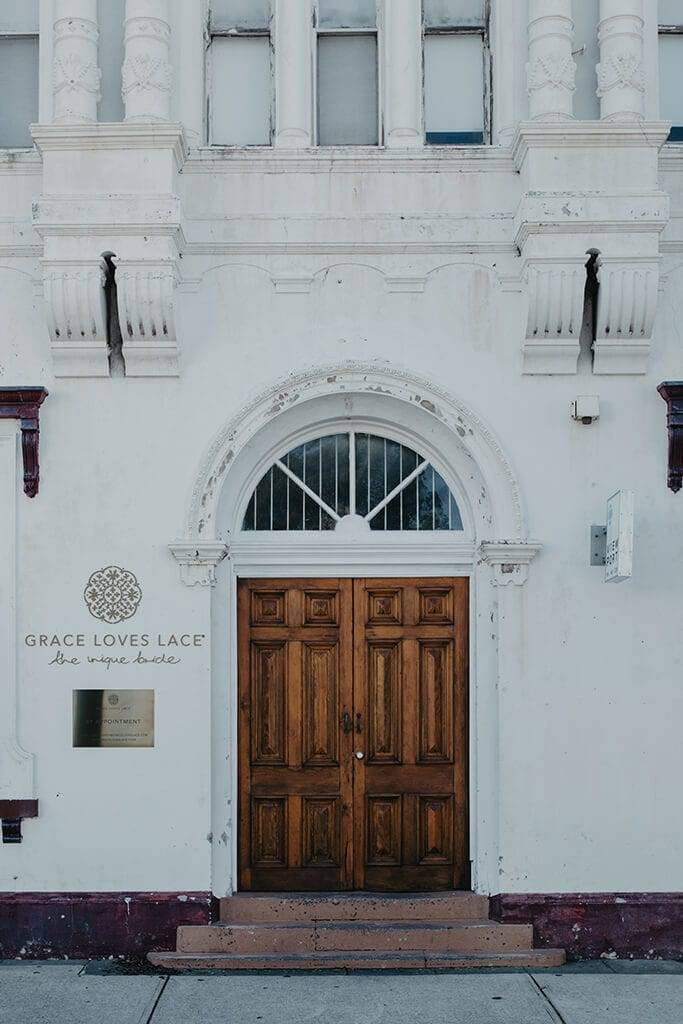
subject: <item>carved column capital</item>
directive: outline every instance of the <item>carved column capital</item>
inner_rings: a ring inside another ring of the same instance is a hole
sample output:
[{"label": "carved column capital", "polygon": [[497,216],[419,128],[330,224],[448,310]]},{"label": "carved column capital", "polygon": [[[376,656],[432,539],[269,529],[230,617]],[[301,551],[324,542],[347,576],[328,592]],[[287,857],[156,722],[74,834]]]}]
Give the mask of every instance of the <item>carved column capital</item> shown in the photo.
[{"label": "carved column capital", "polygon": [[168,0],[126,0],[125,17],[125,57],[122,69],[122,95],[124,100],[126,121],[165,121],[170,119],[170,100],[172,85],[172,72],[169,56],[170,30]]},{"label": "carved column capital", "polygon": [[54,104],[54,120],[58,123],[92,123],[97,121],[97,106],[100,99],[100,88],[101,74],[98,64],[98,53],[97,0],[56,0],[54,31],[53,80]]},{"label": "carved column capital", "polygon": [[175,322],[175,295],[178,279],[177,265],[175,259],[157,259],[117,257],[115,261],[119,318],[127,376],[177,376],[179,371],[179,354]]},{"label": "carved column capital", "polygon": [[190,540],[191,541],[177,541],[169,544],[169,548],[180,567],[180,574],[182,582],[189,586],[199,585],[204,586],[214,586],[216,582],[216,567],[228,554],[228,545],[218,541],[212,541]]},{"label": "carved column capital", "polygon": [[593,372],[597,374],[619,373],[628,374],[644,374],[647,370],[658,299],[660,257],[616,256],[600,256],[597,268],[599,284]]},{"label": "carved column capital", "polygon": [[542,547],[540,543],[532,541],[502,541],[498,542],[482,542],[479,549],[481,560],[492,568],[492,575],[491,579],[494,586],[506,586],[510,584],[521,586],[525,583],[528,577],[529,566]]},{"label": "carved column capital", "polygon": [[600,0],[600,21],[599,26],[600,62],[597,67],[598,86],[597,93],[601,101],[601,120],[628,122],[643,120],[645,107],[645,79],[643,69],[644,45],[643,29],[644,25],[642,0]]},{"label": "carved column capital", "polygon": [[529,97],[529,115],[532,120],[559,121],[572,119],[576,66],[572,54],[573,26],[571,14],[571,0],[529,0],[527,86]]},{"label": "carved column capital", "polygon": [[53,359],[55,377],[109,377],[109,353],[106,328],[105,267],[103,260],[98,257],[91,259],[42,259],[43,288]]},{"label": "carved column capital", "polygon": [[525,262],[525,277],[528,289],[529,303],[526,338],[523,351],[523,371],[528,374],[549,373],[575,373],[579,356],[587,255],[531,258]]}]

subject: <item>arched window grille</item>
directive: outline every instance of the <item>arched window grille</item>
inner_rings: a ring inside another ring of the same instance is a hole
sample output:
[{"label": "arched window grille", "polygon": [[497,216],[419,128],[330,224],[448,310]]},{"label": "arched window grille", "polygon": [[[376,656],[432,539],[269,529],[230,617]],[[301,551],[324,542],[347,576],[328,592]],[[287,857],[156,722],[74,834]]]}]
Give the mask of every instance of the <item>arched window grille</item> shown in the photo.
[{"label": "arched window grille", "polygon": [[349,515],[362,517],[374,531],[452,531],[464,529],[459,508],[444,479],[424,457],[408,447],[390,439],[366,433],[350,432],[324,436],[297,446],[275,462],[261,479],[250,499],[243,521],[244,531],[319,531],[334,530],[338,522]]}]

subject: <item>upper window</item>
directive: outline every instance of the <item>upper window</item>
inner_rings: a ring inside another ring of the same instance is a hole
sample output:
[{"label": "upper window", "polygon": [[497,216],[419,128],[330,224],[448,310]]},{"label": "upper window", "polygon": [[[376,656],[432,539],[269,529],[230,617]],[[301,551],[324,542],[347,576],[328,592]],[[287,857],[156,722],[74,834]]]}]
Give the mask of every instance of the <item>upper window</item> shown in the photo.
[{"label": "upper window", "polygon": [[0,0],[0,147],[31,147],[33,143],[28,126],[38,120],[39,70],[39,0]]},{"label": "upper window", "polygon": [[377,145],[379,140],[377,14],[375,0],[318,0],[316,21],[317,25],[317,140],[319,145]]},{"label": "upper window", "polygon": [[673,122],[669,140],[675,142],[683,142],[683,3],[679,0],[659,0],[659,61],[660,83],[660,118]]},{"label": "upper window", "polygon": [[270,145],[272,137],[273,106],[271,37],[270,33],[271,9],[269,0],[210,0],[209,111],[209,135],[212,144],[245,146],[250,145]]},{"label": "upper window", "polygon": [[488,136],[488,122],[490,65],[489,61],[487,0],[424,0],[424,104],[425,134],[427,143],[440,145],[482,143]]},{"label": "upper window", "polygon": [[301,444],[277,460],[261,479],[250,499],[243,521],[245,531],[333,531],[339,521],[349,515],[361,516],[374,531],[460,531],[464,527],[456,501],[443,478],[425,458],[406,446],[387,438],[369,434],[352,432],[326,436]]}]

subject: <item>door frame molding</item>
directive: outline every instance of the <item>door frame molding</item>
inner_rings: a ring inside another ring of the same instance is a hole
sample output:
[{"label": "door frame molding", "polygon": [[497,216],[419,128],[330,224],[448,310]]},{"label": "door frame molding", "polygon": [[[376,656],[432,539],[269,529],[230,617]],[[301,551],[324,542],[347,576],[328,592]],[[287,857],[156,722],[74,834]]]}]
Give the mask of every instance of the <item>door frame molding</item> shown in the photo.
[{"label": "door frame molding", "polygon": [[[505,888],[499,861],[501,828],[505,823],[505,777],[500,768],[501,751],[513,750],[519,738],[507,734],[506,713],[523,683],[524,589],[530,563],[542,546],[528,539],[520,487],[499,439],[479,415],[445,389],[414,373],[383,364],[352,362],[319,367],[281,379],[255,396],[220,429],[198,462],[185,509],[181,537],[168,545],[180,568],[181,581],[205,592],[196,609],[211,638],[210,661],[196,683],[210,682],[211,782],[211,873],[214,896],[229,896],[236,880],[236,841],[233,823],[237,812],[236,717],[236,581],[239,576],[468,576],[470,580],[470,849],[473,890],[491,895]],[[437,453],[436,465],[462,505],[465,533],[415,537],[372,534],[368,543],[348,543],[332,535],[247,536],[240,532],[240,517],[253,487],[276,451],[293,438],[316,437],[342,419],[372,423],[389,436],[398,436],[426,455]]]}]

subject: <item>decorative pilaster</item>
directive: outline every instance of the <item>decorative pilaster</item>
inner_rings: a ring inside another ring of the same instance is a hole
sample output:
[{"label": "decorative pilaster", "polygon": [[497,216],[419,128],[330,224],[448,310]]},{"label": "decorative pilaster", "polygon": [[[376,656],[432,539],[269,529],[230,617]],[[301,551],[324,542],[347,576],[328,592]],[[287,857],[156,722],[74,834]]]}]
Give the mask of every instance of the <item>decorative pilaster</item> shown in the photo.
[{"label": "decorative pilaster", "polygon": [[571,14],[571,0],[529,0],[529,17],[528,36],[529,58],[527,66],[527,85],[529,97],[529,116],[531,120],[560,121],[572,119],[576,66],[572,54],[573,26]]},{"label": "decorative pilaster", "polygon": [[177,376],[179,371],[174,299],[178,278],[175,259],[150,260],[145,258],[131,259],[121,257],[115,259],[119,318],[126,371],[126,376]]},{"label": "decorative pilaster", "polygon": [[275,55],[275,146],[279,148],[300,149],[312,146],[312,59],[311,34],[312,30],[310,5],[303,3],[293,3],[289,0],[275,0],[274,7]]},{"label": "decorative pilaster", "polygon": [[387,148],[414,148],[423,146],[422,105],[422,7],[421,0],[393,0],[384,6],[385,87],[384,94],[385,116],[385,144]]},{"label": "decorative pilaster", "polygon": [[529,302],[526,338],[523,351],[524,361],[523,372],[528,374],[559,373],[575,373],[580,349],[580,338],[583,315],[583,305],[586,276],[585,265],[587,257],[546,257],[528,260],[526,267]]},{"label": "decorative pilaster", "polygon": [[97,105],[99,101],[101,73],[98,66],[98,51],[97,0],[56,0],[56,16],[54,26],[53,71],[54,121],[61,124],[82,124],[97,122]]},{"label": "decorative pilaster", "polygon": [[180,567],[180,574],[182,582],[189,586],[199,585],[213,587],[216,582],[216,566],[228,555],[228,546],[220,541],[212,540],[208,541],[192,540],[190,541],[178,541],[170,544],[169,548]]},{"label": "decorative pilaster", "polygon": [[168,0],[126,0],[125,35],[125,57],[122,70],[122,93],[125,105],[125,121],[168,121],[170,117],[170,107],[172,76],[169,58],[170,28],[168,8]]},{"label": "decorative pilaster", "polygon": [[657,390],[667,404],[668,458],[668,487],[675,493],[681,490],[683,483],[683,381],[668,381],[660,384]]},{"label": "decorative pilaster", "polygon": [[645,106],[645,81],[643,69],[644,40],[643,0],[600,0],[600,19],[599,28],[600,62],[597,67],[598,85],[597,92],[601,102],[601,120],[621,122],[643,121]]},{"label": "decorative pilaster", "polygon": [[105,377],[109,375],[109,352],[106,327],[105,266],[101,258],[86,260],[43,260],[43,287],[55,377]]},{"label": "decorative pilaster", "polygon": [[641,374],[646,373],[657,305],[659,284],[659,258],[600,256],[598,263],[598,277],[599,285],[596,333],[593,369],[594,374]]}]

